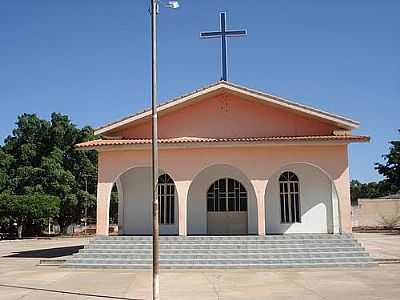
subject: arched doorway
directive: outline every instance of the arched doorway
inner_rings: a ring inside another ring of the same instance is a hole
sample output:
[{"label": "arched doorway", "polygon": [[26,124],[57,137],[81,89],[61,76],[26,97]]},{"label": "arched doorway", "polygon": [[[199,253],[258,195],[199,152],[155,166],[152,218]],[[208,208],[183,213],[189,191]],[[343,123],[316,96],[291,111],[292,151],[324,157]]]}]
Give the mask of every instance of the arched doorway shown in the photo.
[{"label": "arched doorway", "polygon": [[[122,234],[127,235],[152,235],[152,198],[151,171],[151,167],[137,167],[131,169],[120,175],[117,181],[117,185],[120,197],[119,202],[119,222]],[[175,184],[171,176],[160,169],[159,173],[158,186],[160,217],[160,234],[167,235],[178,235],[178,202]]]},{"label": "arched doorway", "polygon": [[[244,173],[239,169],[230,165],[222,164],[207,166],[195,176],[190,185],[188,193],[187,204],[187,231],[188,235],[229,234],[258,234],[258,219],[256,195],[253,187],[250,181]],[[227,222],[236,223],[228,227]],[[223,200],[221,205],[220,206],[220,194]],[[235,192],[239,194],[235,199]],[[214,206],[210,205],[213,200]],[[240,199],[240,192],[242,198]]]},{"label": "arched doorway", "polygon": [[207,233],[210,235],[224,235],[247,234],[248,219],[247,202],[247,192],[244,186],[239,181],[232,178],[220,178],[213,183],[209,188],[207,192]]},{"label": "arched doorway", "polygon": [[266,234],[287,233],[333,233],[338,232],[339,217],[338,208],[338,198],[332,181],[324,171],[313,165],[305,163],[294,163],[285,166],[278,170],[269,178],[265,194]]}]

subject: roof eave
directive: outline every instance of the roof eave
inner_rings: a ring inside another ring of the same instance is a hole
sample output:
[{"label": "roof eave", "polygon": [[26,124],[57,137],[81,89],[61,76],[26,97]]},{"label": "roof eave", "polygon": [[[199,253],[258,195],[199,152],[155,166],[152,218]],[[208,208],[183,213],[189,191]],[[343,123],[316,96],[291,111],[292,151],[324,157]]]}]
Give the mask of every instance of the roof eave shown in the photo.
[{"label": "roof eave", "polygon": [[[370,141],[369,138],[362,140],[325,140],[305,141],[301,140],[297,141],[252,141],[248,142],[244,141],[240,142],[197,142],[175,143],[160,143],[158,148],[165,149],[176,149],[199,148],[244,147],[255,146],[253,147],[264,146],[305,146],[328,145],[347,145],[351,143],[365,143]],[[151,148],[151,143],[147,143],[145,144],[137,144],[107,145],[79,146],[74,148],[79,151],[93,150],[100,151],[110,151],[133,150],[146,150]]]}]

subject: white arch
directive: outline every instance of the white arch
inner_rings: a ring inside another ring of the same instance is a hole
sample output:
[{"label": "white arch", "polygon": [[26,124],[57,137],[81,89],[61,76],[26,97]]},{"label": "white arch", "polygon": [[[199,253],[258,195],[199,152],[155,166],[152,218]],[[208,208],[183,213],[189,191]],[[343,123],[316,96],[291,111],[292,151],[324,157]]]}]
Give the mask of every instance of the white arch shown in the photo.
[{"label": "white arch", "polygon": [[194,176],[189,187],[187,202],[187,230],[188,234],[192,234],[203,235],[207,234],[207,211],[206,207],[207,201],[207,193],[208,189],[213,182],[218,179],[228,177],[239,181],[246,189],[248,196],[248,234],[258,234],[258,224],[257,201],[256,194],[253,185],[244,172],[234,165],[224,164],[211,164],[205,167]]},{"label": "white arch", "polygon": [[271,174],[272,174],[269,178],[273,176],[275,174],[280,171],[283,171],[286,167],[290,165],[301,164],[308,165],[318,169],[322,172],[332,181],[334,181],[333,177],[323,168],[316,164],[306,161],[288,161],[290,162],[285,162],[285,164],[275,169],[274,170]]},{"label": "white arch", "polygon": [[[272,196],[271,191],[273,183],[271,181],[281,174],[282,172],[289,171],[293,171],[293,166],[305,166],[316,169],[324,175],[329,182],[330,186],[329,199],[330,199],[329,203],[326,208],[327,214],[327,232],[334,233],[338,233],[341,231],[340,216],[340,209],[338,196],[335,183],[331,175],[325,170],[321,167],[309,162],[297,161],[288,162],[278,168],[275,169],[268,178],[264,196],[265,205],[266,221],[266,232],[271,233],[271,224],[271,217],[269,209],[271,209],[271,203],[268,204],[268,202]],[[298,172],[294,171],[301,181],[301,176],[299,176]],[[281,227],[284,228],[283,224]],[[290,232],[290,229],[287,230]]]},{"label": "white arch", "polygon": [[[121,190],[121,198],[118,199],[123,203],[119,203],[119,215],[121,212],[121,218],[119,217],[119,224],[122,224],[122,234],[135,234],[146,235],[151,234],[151,211],[152,207],[151,202],[152,197],[151,186],[151,167],[146,165],[126,168],[124,172],[120,173],[115,181],[120,195]],[[175,199],[174,203],[175,215],[174,225],[160,225],[160,234],[178,234],[179,218],[179,196],[175,187]],[[174,182],[176,188],[175,180],[172,174],[164,169],[159,168],[159,175],[168,174]],[[140,199],[140,201],[131,201],[134,199]]]},{"label": "white arch", "polygon": [[[331,182],[332,186],[332,202],[333,224],[333,233],[342,233],[341,214],[339,202],[340,200],[337,191],[337,186],[334,179],[330,173],[323,168],[316,164],[310,162],[304,161],[292,161],[294,162],[289,162],[284,165],[283,167],[279,168],[276,169],[268,179],[267,181],[269,182],[269,180],[275,173],[289,165],[296,164],[302,164],[311,166],[318,169],[328,177]],[[268,187],[268,182],[267,185]],[[265,199],[265,194],[264,197]]]},{"label": "white arch", "polygon": [[[140,168],[151,168],[151,165],[145,164],[140,164],[133,166],[129,166],[123,169],[119,170],[119,171],[110,181],[114,183],[123,175],[133,169]],[[159,168],[159,176],[163,174],[167,174],[176,182],[174,177],[174,172],[168,168]]]}]

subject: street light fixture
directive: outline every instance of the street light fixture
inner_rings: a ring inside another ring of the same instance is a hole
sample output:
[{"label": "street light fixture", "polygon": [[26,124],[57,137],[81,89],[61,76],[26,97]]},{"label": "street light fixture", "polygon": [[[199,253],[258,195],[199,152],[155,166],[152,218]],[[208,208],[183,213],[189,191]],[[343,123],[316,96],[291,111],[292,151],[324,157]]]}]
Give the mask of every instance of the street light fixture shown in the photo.
[{"label": "street light fixture", "polygon": [[168,1],[168,4],[167,2],[166,7],[174,9],[176,9],[180,7],[180,5],[178,1]]},{"label": "street light fixture", "polygon": [[159,250],[160,246],[159,241],[159,212],[158,189],[158,139],[157,116],[157,57],[156,53],[157,47],[157,15],[159,11],[159,3],[163,3],[165,7],[174,9],[179,8],[179,1],[169,1],[165,4],[158,0],[150,0],[151,4],[150,8],[151,18],[152,55],[152,73],[151,87],[152,109],[152,185],[153,209],[152,218],[153,254],[153,285],[152,283],[153,291],[153,300],[160,300],[160,295],[159,272],[160,267],[159,258]]}]

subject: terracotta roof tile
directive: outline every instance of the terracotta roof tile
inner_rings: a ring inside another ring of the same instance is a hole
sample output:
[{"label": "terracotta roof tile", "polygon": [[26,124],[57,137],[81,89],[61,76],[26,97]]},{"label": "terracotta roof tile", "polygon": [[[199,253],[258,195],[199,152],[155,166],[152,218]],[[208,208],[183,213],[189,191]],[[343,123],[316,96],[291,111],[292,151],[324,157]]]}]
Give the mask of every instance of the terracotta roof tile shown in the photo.
[{"label": "terracotta roof tile", "polygon": [[[274,143],[297,142],[329,141],[358,142],[368,142],[371,138],[367,136],[350,135],[348,136],[338,136],[331,135],[327,136],[292,136],[256,137],[230,138],[218,138],[196,137],[185,137],[173,138],[159,139],[159,144],[183,144],[208,143],[212,144],[217,143]],[[89,148],[92,149],[100,147],[128,145],[144,145],[151,144],[151,139],[121,139],[115,140],[95,140],[81,143],[74,146],[78,149],[85,149]]]}]

